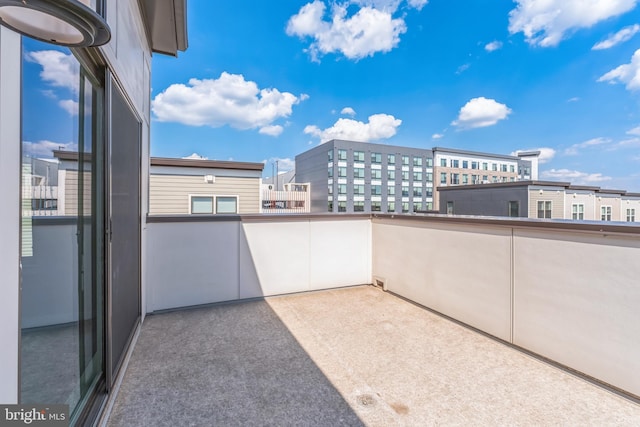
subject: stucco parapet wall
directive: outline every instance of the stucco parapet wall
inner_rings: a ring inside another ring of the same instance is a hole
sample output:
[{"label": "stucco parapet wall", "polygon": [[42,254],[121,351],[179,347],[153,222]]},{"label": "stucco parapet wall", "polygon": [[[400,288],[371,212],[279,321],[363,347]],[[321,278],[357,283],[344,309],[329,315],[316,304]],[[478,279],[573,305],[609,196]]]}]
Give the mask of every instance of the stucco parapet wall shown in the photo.
[{"label": "stucco parapet wall", "polygon": [[166,158],[151,157],[150,162],[151,166],[162,166],[185,167],[191,167],[211,169],[226,169],[262,171],[264,168],[264,163],[243,162],[212,160],[186,159]]},{"label": "stucco parapet wall", "polygon": [[640,237],[640,225],[636,225],[637,223],[594,221],[576,221],[572,220],[517,218],[455,215],[435,214],[413,215],[381,214],[376,214],[371,216],[374,219],[391,219],[409,221],[440,222],[445,223],[476,225],[494,225],[515,228],[528,228],[547,229],[555,231],[593,232],[595,233],[636,235]]},{"label": "stucco parapet wall", "polygon": [[300,214],[257,214],[225,215],[216,214],[206,215],[151,215],[147,216],[147,223],[168,223],[191,222],[267,222],[287,222],[313,220],[324,221],[338,221],[348,219],[371,219],[371,214],[314,214],[302,213]]}]

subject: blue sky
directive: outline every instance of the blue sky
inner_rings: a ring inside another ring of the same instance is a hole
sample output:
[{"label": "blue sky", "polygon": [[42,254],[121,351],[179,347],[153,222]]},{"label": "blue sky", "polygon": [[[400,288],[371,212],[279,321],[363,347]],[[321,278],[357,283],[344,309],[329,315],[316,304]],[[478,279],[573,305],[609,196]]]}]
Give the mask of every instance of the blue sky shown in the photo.
[{"label": "blue sky", "polygon": [[423,148],[438,146],[509,154],[519,150],[542,149],[541,178],[640,192],[640,0],[473,0],[428,0],[273,1],[221,0],[215,2],[190,0],[188,6],[189,49],[175,58],[157,55],[153,58],[151,151],[153,156],[184,157],[195,153],[210,159],[268,162],[265,173],[271,173],[271,162],[278,158],[281,166],[290,167],[294,156],[332,137]]}]

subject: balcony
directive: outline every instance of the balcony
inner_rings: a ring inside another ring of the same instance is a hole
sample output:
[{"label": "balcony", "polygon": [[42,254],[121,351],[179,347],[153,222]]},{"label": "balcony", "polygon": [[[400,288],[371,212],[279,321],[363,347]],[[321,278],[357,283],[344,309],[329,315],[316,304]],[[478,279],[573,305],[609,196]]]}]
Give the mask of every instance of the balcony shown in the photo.
[{"label": "balcony", "polygon": [[[148,217],[145,233],[146,265],[143,280],[143,304],[150,313],[143,324],[108,420],[108,425],[434,425],[550,425],[634,425],[640,417],[640,363],[639,322],[640,228],[628,225],[442,216],[342,215],[254,216],[223,217]],[[384,285],[386,291],[369,283]]]}]

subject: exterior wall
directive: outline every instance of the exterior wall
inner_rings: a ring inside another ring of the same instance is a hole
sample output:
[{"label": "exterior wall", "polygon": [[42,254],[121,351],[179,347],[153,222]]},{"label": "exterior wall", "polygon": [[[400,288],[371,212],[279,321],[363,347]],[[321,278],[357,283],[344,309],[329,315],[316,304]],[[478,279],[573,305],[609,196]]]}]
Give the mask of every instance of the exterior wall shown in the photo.
[{"label": "exterior wall", "polygon": [[526,187],[482,188],[477,187],[466,189],[458,187],[454,190],[443,190],[439,191],[440,204],[439,211],[443,214],[447,214],[447,202],[454,202],[454,214],[461,215],[504,216],[509,216],[509,201],[517,201],[519,204],[519,217],[527,217],[529,212],[528,200]]},{"label": "exterior wall", "polygon": [[[427,180],[427,173],[433,174],[433,168],[426,165],[426,159],[432,159],[431,150],[340,140],[334,140],[296,156],[296,179],[301,182],[310,182],[311,186],[312,212],[326,212],[328,208],[328,199],[333,198],[333,212],[338,212],[338,202],[346,202],[346,213],[354,213],[354,202],[364,202],[363,212],[372,212],[372,202],[379,202],[381,206],[380,212],[388,212],[388,202],[395,201],[395,212],[401,212],[402,203],[408,203],[408,212],[413,212],[415,207],[421,210],[428,209],[428,203],[433,203],[433,196],[427,194],[433,191],[433,180]],[[381,154],[381,164],[372,164],[371,153]],[[364,152],[364,161],[360,162],[354,159],[354,151]],[[355,178],[353,171],[358,168],[364,169],[364,178]],[[347,150],[347,160],[338,160],[338,150]],[[364,194],[354,194],[354,185],[364,185]],[[381,195],[372,195],[372,185],[381,185]],[[378,169],[382,172],[380,179],[372,179],[372,169]],[[338,185],[347,185],[347,194],[338,194]],[[346,167],[346,177],[338,177],[338,167]],[[390,154],[395,156],[395,164],[390,166],[387,159]],[[422,159],[422,166],[414,166],[413,157]],[[391,181],[388,177],[389,168],[395,172],[395,180]],[[409,196],[402,196],[402,186],[409,187]],[[419,181],[413,179],[413,172],[419,172],[423,175]],[[409,165],[402,165],[402,156],[409,156]],[[403,171],[409,172],[409,179],[403,181],[401,175]],[[414,196],[413,191],[414,187],[419,188],[422,196]],[[328,161],[328,151],[333,151],[333,162]],[[333,178],[328,177],[328,168],[333,169]],[[396,195],[389,195],[389,187],[393,187]],[[333,189],[333,194],[329,194],[329,186]]]},{"label": "exterior wall", "polygon": [[21,121],[20,117],[21,81],[21,40],[18,34],[0,26],[0,180],[2,184],[0,188],[0,249],[0,342],[2,346],[0,353],[0,402],[7,404],[14,404],[18,402],[19,379],[18,375],[20,331],[19,299],[20,207],[20,171]]},{"label": "exterior wall", "polygon": [[[267,217],[251,220],[217,221],[210,217],[201,221],[177,222],[149,222],[149,245],[147,249],[149,268],[149,295],[146,311],[151,312],[158,310],[224,301],[371,283],[371,224],[369,218],[344,220]],[[174,241],[189,242],[183,245],[167,244]]]},{"label": "exterior wall", "polygon": [[189,195],[223,196],[238,196],[238,210],[240,214],[247,213],[260,213],[260,178],[215,176],[215,183],[204,182],[203,176],[173,175],[162,175],[152,174],[150,177],[149,210],[150,215],[167,214],[190,214],[190,200]]},{"label": "exterior wall", "polygon": [[[608,194],[597,194],[595,202],[595,220],[601,220],[601,208],[604,206],[611,206],[611,221],[624,221],[627,219],[622,217],[621,212],[621,196],[614,194]],[[625,212],[626,215],[626,209]]]},{"label": "exterior wall", "polygon": [[635,209],[635,222],[640,222],[640,197],[632,197],[628,196],[623,198],[621,201],[621,221],[626,221],[627,219],[626,214],[627,216],[627,209]]},{"label": "exterior wall", "polygon": [[640,294],[637,289],[637,279],[640,275],[640,243],[638,227],[620,226],[629,232],[591,231],[569,226],[576,223],[538,222],[527,225],[527,220],[511,220],[502,224],[475,219],[398,217],[394,219],[382,217],[372,219],[373,278],[384,281],[388,290],[521,347],[640,397],[640,376],[630,374],[640,371],[640,325],[637,308],[640,304]]},{"label": "exterior wall", "polygon": [[[78,170],[66,170],[64,177],[65,184],[64,185],[64,204],[59,207],[59,215],[78,215]],[[91,211],[91,188],[86,186],[82,190],[83,196],[83,215],[90,215]],[[92,174],[89,172],[83,172],[83,181],[85,184],[91,182]]]},{"label": "exterior wall", "polygon": [[552,201],[552,206],[551,219],[565,219],[565,204],[564,189],[562,189],[551,187],[546,187],[530,186],[528,190],[529,194],[529,218],[537,218],[537,205],[538,201]]},{"label": "exterior wall", "polygon": [[564,219],[573,219],[573,213],[572,209],[574,204],[582,204],[584,207],[584,220],[593,220],[600,219],[599,214],[596,218],[595,205],[595,195],[593,191],[574,190],[568,189],[565,193],[565,206]]}]

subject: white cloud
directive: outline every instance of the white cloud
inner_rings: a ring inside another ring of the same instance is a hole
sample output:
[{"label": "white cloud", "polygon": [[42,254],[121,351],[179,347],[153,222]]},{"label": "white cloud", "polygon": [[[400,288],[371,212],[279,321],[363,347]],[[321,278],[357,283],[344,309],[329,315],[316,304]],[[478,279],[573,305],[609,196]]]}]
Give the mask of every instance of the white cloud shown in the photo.
[{"label": "white cloud", "polygon": [[484,97],[470,99],[460,110],[457,120],[450,123],[460,129],[468,129],[484,127],[495,125],[498,121],[506,119],[512,110],[505,105],[498,102],[492,99],[488,99]]},{"label": "white cloud", "polygon": [[349,107],[345,107],[341,110],[341,114],[346,115],[355,116],[356,114],[355,110],[353,108]]},{"label": "white cloud", "polygon": [[199,154],[195,152],[188,156],[182,157],[182,159],[188,159],[203,160],[207,160],[208,158]]},{"label": "white cloud", "polygon": [[612,84],[621,83],[626,85],[626,89],[632,91],[640,89],[640,49],[637,49],[633,55],[630,63],[621,65],[605,74],[598,79],[598,82],[608,82]]},{"label": "white cloud", "polygon": [[60,87],[68,89],[77,95],[79,86],[79,63],[72,54],[65,54],[62,52],[54,50],[46,50],[42,51],[25,52],[25,60],[39,64],[42,68],[40,75],[42,80],[56,87]]},{"label": "white cloud", "polygon": [[341,139],[367,142],[390,138],[396,134],[398,128],[403,121],[391,115],[383,114],[375,114],[368,117],[368,123],[365,123],[351,119],[342,118],[338,119],[332,127],[322,130],[314,125],[305,126],[304,133],[320,138],[321,142],[325,142],[334,139]]},{"label": "white cloud", "polygon": [[605,176],[601,173],[588,173],[574,170],[564,169],[553,169],[541,172],[541,177],[545,179],[564,181],[568,181],[574,184],[591,184],[611,180],[612,178],[608,176]]},{"label": "white cloud", "polygon": [[23,141],[23,154],[33,157],[38,157],[53,158],[53,150],[72,151],[77,151],[77,144],[72,142],[64,143],[55,142],[47,140],[42,140],[35,142]]},{"label": "white cloud", "polygon": [[79,107],[79,106],[78,102],[70,99],[66,99],[68,100],[59,100],[58,105],[66,111],[70,116],[74,116],[78,115]]},{"label": "white cloud", "polygon": [[640,126],[633,128],[627,131],[626,134],[636,136],[640,136]]},{"label": "white cloud", "polygon": [[633,148],[640,147],[640,137],[635,137],[626,139],[623,140],[618,142],[612,146],[612,150],[629,148]]},{"label": "white cloud", "polygon": [[255,82],[245,80],[243,75],[230,74],[223,72],[218,79],[190,79],[188,85],[180,84],[173,84],[154,98],[152,102],[152,110],[159,121],[180,123],[193,126],[201,126],[220,127],[226,125],[239,129],[247,129],[264,128],[272,124],[276,119],[290,116],[292,112],[292,107],[308,97],[304,95],[296,96],[288,92],[280,92],[277,88],[259,89]]},{"label": "white cloud", "polygon": [[605,40],[595,44],[592,48],[592,50],[599,50],[608,49],[617,45],[625,42],[631,39],[636,33],[640,32],[640,24],[636,24],[634,25],[625,27],[620,30],[616,33],[610,36]]},{"label": "white cloud", "polygon": [[613,141],[611,139],[602,137],[596,137],[598,138],[593,138],[583,142],[571,145],[569,148],[565,149],[564,154],[567,155],[577,155],[580,150],[584,148],[594,147],[600,145],[609,144]]},{"label": "white cloud", "polygon": [[530,45],[545,47],[556,46],[565,37],[568,32],[583,28],[588,28],[603,20],[628,12],[636,6],[637,0],[515,0],[518,6],[509,13],[509,30],[511,34],[523,32],[526,40]]},{"label": "white cloud", "polygon": [[518,156],[522,152],[540,151],[540,154],[538,160],[541,165],[548,162],[554,158],[556,153],[555,149],[548,147],[541,147],[539,148],[520,150],[511,153],[512,156]]},{"label": "white cloud", "polygon": [[277,162],[279,174],[285,173],[295,169],[295,160],[290,158],[285,158],[274,157],[262,161],[267,165],[274,164]]},{"label": "white cloud", "polygon": [[440,139],[445,136],[444,135],[444,134],[439,133],[435,133],[430,137],[434,140]]},{"label": "white cloud", "polygon": [[[303,38],[309,37],[313,40],[308,49],[313,61],[317,61],[321,54],[340,52],[347,58],[357,60],[373,55],[378,52],[388,52],[397,46],[400,40],[400,35],[406,32],[407,28],[403,18],[393,18],[393,14],[399,2],[395,1],[365,1],[359,2],[367,4],[359,9],[355,14],[348,16],[348,4],[333,4],[330,21],[323,20],[326,10],[326,4],[320,0],[316,0],[303,6],[298,13],[289,19],[286,30],[287,35]],[[387,9],[377,9],[378,4],[387,6]]]},{"label": "white cloud", "polygon": [[[367,6],[372,7],[376,9],[394,13],[402,2],[402,0],[352,0],[351,3],[356,4],[363,6]],[[428,2],[428,0],[407,0],[407,6],[421,10]]]},{"label": "white cloud", "polygon": [[469,69],[471,65],[470,63],[466,63],[458,67],[455,73],[456,74],[458,75],[462,73],[468,69]]},{"label": "white cloud", "polygon": [[580,98],[578,97],[573,97],[567,100],[568,103],[576,102],[580,101]]},{"label": "white cloud", "polygon": [[495,40],[497,41],[493,41],[485,45],[485,50],[489,52],[494,52],[492,51],[498,50],[502,48],[503,44],[502,42]]},{"label": "white cloud", "polygon": [[268,125],[259,129],[259,133],[275,137],[280,135],[283,131],[283,127],[279,125]]}]

